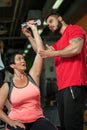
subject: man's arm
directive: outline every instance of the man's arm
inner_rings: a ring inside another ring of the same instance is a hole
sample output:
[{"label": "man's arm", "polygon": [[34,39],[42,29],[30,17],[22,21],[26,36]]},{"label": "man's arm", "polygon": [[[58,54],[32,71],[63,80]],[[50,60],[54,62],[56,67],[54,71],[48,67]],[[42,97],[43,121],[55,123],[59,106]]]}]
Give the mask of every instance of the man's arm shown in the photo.
[{"label": "man's arm", "polygon": [[39,53],[41,56],[42,57],[44,58],[57,56],[64,57],[71,57],[76,55],[80,53],[82,49],[84,41],[84,39],[79,37],[72,39],[68,42],[71,43],[66,47],[63,49],[54,51],[56,50],[52,49],[52,47],[48,46],[47,45],[47,50],[40,50]]}]

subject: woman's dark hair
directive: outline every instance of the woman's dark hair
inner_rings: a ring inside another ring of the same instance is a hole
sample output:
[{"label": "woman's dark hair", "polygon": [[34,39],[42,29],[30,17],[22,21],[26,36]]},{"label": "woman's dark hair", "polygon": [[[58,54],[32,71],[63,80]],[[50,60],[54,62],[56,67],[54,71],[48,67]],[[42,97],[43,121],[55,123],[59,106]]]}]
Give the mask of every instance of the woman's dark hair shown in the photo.
[{"label": "woman's dark hair", "polygon": [[22,53],[17,51],[9,53],[6,54],[5,63],[5,67],[9,72],[13,73],[14,72],[12,68],[10,66],[11,64],[15,64],[15,56],[18,54],[22,55]]}]

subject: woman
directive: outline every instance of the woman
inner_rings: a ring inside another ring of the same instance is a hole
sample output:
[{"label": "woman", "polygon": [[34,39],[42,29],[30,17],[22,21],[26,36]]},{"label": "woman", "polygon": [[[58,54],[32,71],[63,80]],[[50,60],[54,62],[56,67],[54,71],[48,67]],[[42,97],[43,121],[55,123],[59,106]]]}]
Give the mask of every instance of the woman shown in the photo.
[{"label": "woman", "polygon": [[2,58],[4,57],[2,57],[4,49],[4,44],[2,40],[0,40],[0,88],[3,83],[5,76],[5,68]]},{"label": "woman", "polygon": [[[3,61],[4,57],[3,53],[4,51],[4,43],[1,39],[0,41],[0,87],[1,87],[4,81],[5,77],[5,67]],[[4,129],[4,122],[0,120],[0,129]],[[6,111],[6,108],[4,108],[4,111]]]},{"label": "woman", "polygon": [[[40,78],[43,62],[43,60],[38,53],[37,53],[33,64],[27,75],[25,72],[26,68],[26,63],[22,54],[18,52],[14,52],[14,53],[7,57],[7,66],[14,72],[12,80],[12,84],[10,87],[12,87],[13,88],[9,89],[9,85],[8,83],[3,83],[5,84],[1,87],[0,94],[0,118],[4,121],[6,122],[7,126],[6,128],[10,130],[18,130],[22,129],[31,130],[56,130],[56,128],[44,117],[43,112],[41,106],[40,99],[40,95],[39,84]],[[33,33],[36,43],[37,48],[39,49],[43,49],[43,46],[42,41],[38,33],[37,28],[36,26],[28,23],[28,25],[31,29]],[[11,109],[8,115],[8,116],[4,113],[3,108],[5,104],[7,99],[8,99],[8,95],[11,95],[9,96],[9,100],[11,103]],[[30,77],[33,81],[34,82],[30,81],[28,77]]]}]

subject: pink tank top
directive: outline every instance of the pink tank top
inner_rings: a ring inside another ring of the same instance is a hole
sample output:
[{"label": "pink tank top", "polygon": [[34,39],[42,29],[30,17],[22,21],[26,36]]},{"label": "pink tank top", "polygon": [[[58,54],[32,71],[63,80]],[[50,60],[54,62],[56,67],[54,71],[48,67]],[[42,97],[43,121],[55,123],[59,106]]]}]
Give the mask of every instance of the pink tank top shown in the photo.
[{"label": "pink tank top", "polygon": [[40,98],[40,91],[38,87],[30,81],[29,81],[28,85],[25,87],[21,88],[13,87],[12,92],[11,90],[10,100],[12,104],[10,114],[9,112],[9,117],[14,120],[20,120],[24,123],[33,122],[39,118],[42,117],[44,117],[43,112],[41,105]]}]

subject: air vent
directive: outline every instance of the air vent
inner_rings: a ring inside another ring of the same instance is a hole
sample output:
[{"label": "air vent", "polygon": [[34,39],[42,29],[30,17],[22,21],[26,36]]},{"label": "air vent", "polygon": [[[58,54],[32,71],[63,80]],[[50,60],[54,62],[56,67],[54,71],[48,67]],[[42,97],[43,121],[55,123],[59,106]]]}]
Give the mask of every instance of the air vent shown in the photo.
[{"label": "air vent", "polygon": [[7,30],[3,25],[0,25],[0,35],[8,34],[7,33],[8,31]]},{"label": "air vent", "polygon": [[0,7],[8,7],[12,6],[12,0],[0,0]]}]

